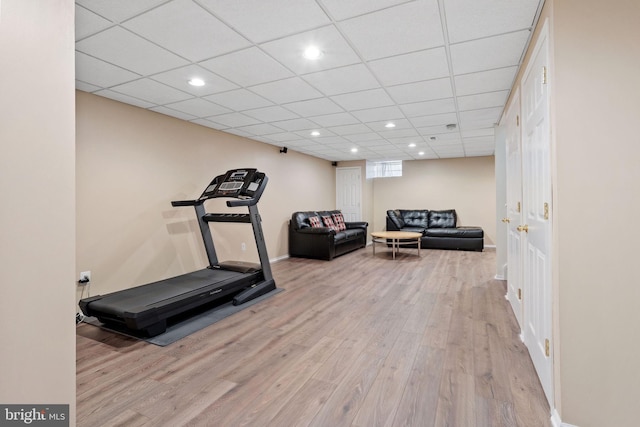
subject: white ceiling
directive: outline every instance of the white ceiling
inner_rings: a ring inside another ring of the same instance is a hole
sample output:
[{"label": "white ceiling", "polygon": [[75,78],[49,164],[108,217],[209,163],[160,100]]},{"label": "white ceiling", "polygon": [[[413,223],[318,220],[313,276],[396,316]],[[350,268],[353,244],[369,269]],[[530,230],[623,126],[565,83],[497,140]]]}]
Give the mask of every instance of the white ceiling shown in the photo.
[{"label": "white ceiling", "polygon": [[[494,155],[494,124],[499,121],[543,0],[76,0],[76,85],[78,89],[216,129],[332,161],[363,159],[372,160],[405,160]],[[312,61],[302,57],[303,50],[312,43],[323,51],[322,58]],[[197,76],[207,83],[202,87],[190,86],[186,81]],[[389,121],[396,125],[392,130],[384,127]]]}]

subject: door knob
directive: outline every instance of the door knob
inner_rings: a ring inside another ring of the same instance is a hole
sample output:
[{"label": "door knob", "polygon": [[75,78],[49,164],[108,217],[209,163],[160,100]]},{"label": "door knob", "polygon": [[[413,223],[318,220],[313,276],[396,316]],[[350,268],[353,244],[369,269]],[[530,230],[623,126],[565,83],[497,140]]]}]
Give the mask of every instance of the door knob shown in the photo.
[{"label": "door knob", "polygon": [[525,224],[525,225],[518,226],[517,229],[519,231],[523,231],[528,232],[528,225]]},{"label": "door knob", "polygon": [[501,221],[504,223],[510,223],[510,219],[508,218],[503,218]]}]

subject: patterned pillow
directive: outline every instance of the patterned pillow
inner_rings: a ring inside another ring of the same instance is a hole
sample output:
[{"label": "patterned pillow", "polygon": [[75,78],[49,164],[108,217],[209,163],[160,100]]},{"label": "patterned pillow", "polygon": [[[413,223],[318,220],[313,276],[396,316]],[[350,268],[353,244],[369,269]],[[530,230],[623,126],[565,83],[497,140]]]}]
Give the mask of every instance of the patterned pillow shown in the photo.
[{"label": "patterned pillow", "polygon": [[307,219],[309,219],[310,226],[314,228],[319,228],[323,227],[323,225],[320,220],[317,216],[311,216]]},{"label": "patterned pillow", "polygon": [[337,231],[342,231],[346,230],[346,226],[344,222],[344,218],[342,213],[334,213],[336,214],[332,214],[332,217],[336,227]]},{"label": "patterned pillow", "polygon": [[323,222],[326,227],[331,229],[337,232],[338,230],[331,217],[332,216],[323,216],[322,219]]}]

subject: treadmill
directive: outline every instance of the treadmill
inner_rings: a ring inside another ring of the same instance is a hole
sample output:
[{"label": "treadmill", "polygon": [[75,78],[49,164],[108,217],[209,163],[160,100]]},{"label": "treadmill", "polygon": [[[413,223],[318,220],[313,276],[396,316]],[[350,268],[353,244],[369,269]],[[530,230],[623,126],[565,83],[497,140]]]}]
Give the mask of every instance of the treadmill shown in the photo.
[{"label": "treadmill", "polygon": [[[80,300],[79,305],[85,315],[94,317],[107,326],[126,330],[134,334],[151,337],[166,332],[167,320],[205,306],[211,306],[231,300],[234,305],[239,305],[276,289],[270,266],[257,205],[268,181],[266,174],[253,169],[234,169],[214,178],[197,200],[171,201],[173,207],[194,206],[209,264],[206,268],[155,282],[107,294],[90,297]],[[260,264],[231,261],[219,264],[209,226],[211,222],[251,223],[255,238]],[[248,207],[248,213],[206,213],[204,206],[205,201],[215,198],[232,198],[226,202],[228,207]]]}]

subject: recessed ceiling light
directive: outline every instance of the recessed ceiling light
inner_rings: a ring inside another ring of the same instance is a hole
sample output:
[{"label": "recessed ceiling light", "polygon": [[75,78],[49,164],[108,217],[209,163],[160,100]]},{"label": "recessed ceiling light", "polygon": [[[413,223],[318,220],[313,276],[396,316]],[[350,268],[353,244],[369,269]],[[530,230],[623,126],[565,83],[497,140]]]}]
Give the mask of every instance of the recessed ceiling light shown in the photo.
[{"label": "recessed ceiling light", "polygon": [[357,148],[353,148],[352,147],[351,152],[354,153],[358,152],[358,149]]},{"label": "recessed ceiling light", "polygon": [[422,151],[418,153],[418,155],[423,156],[425,153]]},{"label": "recessed ceiling light", "polygon": [[416,144],[414,143],[410,143],[408,146],[408,147],[413,148],[417,147],[416,146]]},{"label": "recessed ceiling light", "polygon": [[386,124],[385,123],[385,128],[394,128],[396,126],[395,123],[390,122]]},{"label": "recessed ceiling light", "polygon": [[320,134],[320,132],[318,131],[313,131],[309,134],[312,136],[319,136]]},{"label": "recessed ceiling light", "polygon": [[188,82],[190,85],[200,87],[200,86],[204,86],[205,84],[204,80],[203,80],[199,78],[193,78],[188,81]]},{"label": "recessed ceiling light", "polygon": [[304,51],[303,56],[307,59],[312,60],[316,60],[320,58],[323,54],[323,53],[318,47],[314,46],[308,46]]}]

